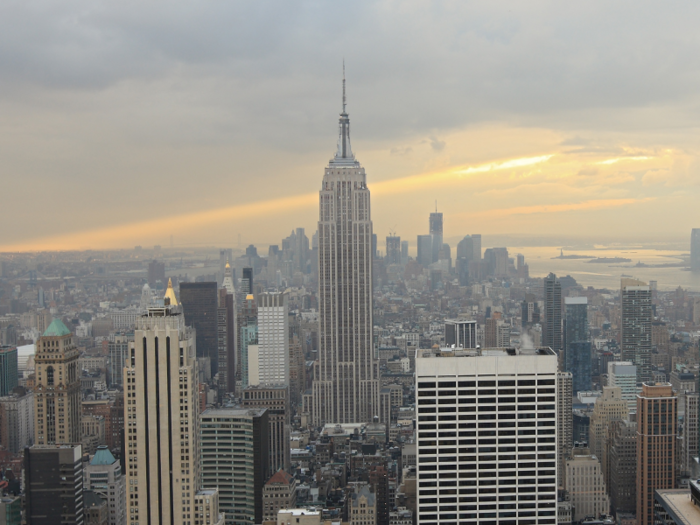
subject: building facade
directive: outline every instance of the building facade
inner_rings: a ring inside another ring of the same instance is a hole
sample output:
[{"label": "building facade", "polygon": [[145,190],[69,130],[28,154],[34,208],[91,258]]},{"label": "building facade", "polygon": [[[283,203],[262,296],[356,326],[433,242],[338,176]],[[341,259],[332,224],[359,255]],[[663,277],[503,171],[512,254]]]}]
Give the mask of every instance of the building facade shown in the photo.
[{"label": "building facade", "polygon": [[100,446],[95,454],[84,468],[84,488],[98,494],[107,504],[108,521],[109,525],[126,525],[127,521],[126,506],[126,479],[122,474],[121,464],[114,457],[106,446]]},{"label": "building facade", "polygon": [[379,412],[379,395],[378,362],[374,359],[372,277],[372,227],[369,190],[367,186],[365,170],[355,158],[351,150],[349,117],[345,109],[345,95],[343,86],[343,110],[340,116],[338,148],[335,156],[326,168],[320,193],[319,236],[319,282],[318,286],[319,318],[319,353],[313,386],[312,419],[314,424],[335,423],[368,422]]},{"label": "building facade", "polygon": [[268,476],[272,475],[281,469],[288,470],[290,466],[290,443],[291,408],[288,388],[283,386],[250,386],[242,391],[240,402],[242,408],[263,408],[267,409],[269,425],[269,469]]},{"label": "building facade", "polygon": [[20,392],[0,398],[0,444],[4,449],[9,451],[14,454],[20,453],[24,448],[32,445],[34,441],[35,431],[34,426],[35,422],[34,415],[34,393],[23,391],[23,388]]},{"label": "building facade", "polygon": [[565,301],[564,350],[563,368],[573,374],[573,389],[574,395],[580,391],[589,391],[591,387],[592,358],[587,315],[588,302],[586,297],[566,297]]},{"label": "building facade", "polygon": [[554,273],[550,273],[544,280],[544,321],[542,333],[542,342],[543,346],[552,348],[558,354],[562,351],[563,347],[562,342],[562,307],[561,284]]},{"label": "building facade", "polygon": [[567,490],[570,496],[573,509],[573,522],[577,523],[587,516],[598,517],[602,514],[608,514],[610,510],[610,502],[599,459],[590,453],[590,449],[583,447],[574,447],[572,457],[566,461],[567,483],[566,481]]},{"label": "building facade", "polygon": [[0,346],[0,396],[6,396],[11,393],[14,388],[18,386],[18,359],[17,348],[14,346]]},{"label": "building facade", "polygon": [[250,386],[261,385],[272,385],[289,386],[289,335],[287,295],[283,293],[263,293],[258,296],[258,362],[257,381],[255,385],[249,381]]},{"label": "building facade", "polygon": [[196,331],[196,347],[197,357],[209,357],[211,364],[211,376],[214,377],[218,371],[218,330],[217,326],[218,320],[218,295],[216,282],[196,282],[194,283],[180,283],[180,302],[182,306],[187,326],[194,327]]},{"label": "building facade", "polygon": [[558,463],[557,478],[558,487],[562,488],[566,488],[566,459],[570,457],[573,446],[573,378],[571,372],[557,372],[557,459]]},{"label": "building facade", "polygon": [[80,418],[81,414],[80,395],[80,375],[78,367],[79,351],[68,328],[58,319],[54,319],[37,343],[35,358],[36,383],[34,390],[35,444],[40,445],[81,443]]},{"label": "building facade", "polygon": [[31,525],[42,525],[69,524],[82,525],[84,521],[83,486],[83,468],[80,445],[36,445],[30,448],[25,449],[24,460],[25,484],[25,511],[27,523]]},{"label": "building facade", "polygon": [[555,524],[557,519],[557,356],[549,347],[530,351],[510,349],[459,350],[451,352],[418,351],[416,362],[417,436],[417,518],[420,525],[446,525],[494,522]]},{"label": "building facade", "polygon": [[[126,483],[128,487],[127,513],[129,524],[147,523],[195,525],[194,516],[195,497],[200,487],[199,427],[198,374],[193,330],[186,326],[185,318],[173,294],[166,292],[165,307],[150,307],[147,314],[138,319],[134,342],[130,345],[128,362],[124,372],[125,397],[125,457]],[[212,514],[210,523],[216,523],[219,512]]]},{"label": "building facade", "polygon": [[644,282],[626,278],[621,280],[621,356],[624,361],[632,362],[636,367],[638,383],[651,381],[651,351],[652,319],[651,288]]},{"label": "building facade", "polygon": [[617,420],[611,422],[608,432],[607,456],[608,474],[609,483],[606,479],[606,485],[610,488],[611,508],[616,513],[636,513],[636,494],[637,442],[636,437],[637,423],[626,420]]},{"label": "building facade", "polygon": [[225,524],[230,525],[248,525],[262,523],[263,513],[263,486],[269,475],[269,423],[266,409],[246,409],[224,408],[222,409],[209,409],[201,414],[201,432],[200,437],[201,447],[202,483],[205,488],[218,488],[220,510],[225,516]]},{"label": "building facade", "polygon": [[477,340],[477,321],[465,319],[445,319],[445,346],[450,348],[453,344],[457,348],[476,348]]},{"label": "building facade", "polygon": [[676,477],[677,410],[677,397],[673,392],[670,383],[663,384],[643,383],[642,393],[637,396],[637,474],[636,478],[637,510],[637,525],[654,525],[654,490],[674,488]]}]

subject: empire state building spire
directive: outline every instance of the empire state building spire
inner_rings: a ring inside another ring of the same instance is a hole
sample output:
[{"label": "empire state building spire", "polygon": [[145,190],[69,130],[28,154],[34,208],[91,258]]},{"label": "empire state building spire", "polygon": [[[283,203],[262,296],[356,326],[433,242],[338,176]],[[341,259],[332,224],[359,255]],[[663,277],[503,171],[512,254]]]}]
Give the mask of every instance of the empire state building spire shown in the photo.
[{"label": "empire state building spire", "polygon": [[340,165],[355,165],[357,164],[353,155],[350,142],[350,128],[349,117],[346,110],[346,89],[345,66],[343,61],[342,97],[342,110],[339,121],[339,136],[337,150],[334,159],[331,160],[331,164]]}]

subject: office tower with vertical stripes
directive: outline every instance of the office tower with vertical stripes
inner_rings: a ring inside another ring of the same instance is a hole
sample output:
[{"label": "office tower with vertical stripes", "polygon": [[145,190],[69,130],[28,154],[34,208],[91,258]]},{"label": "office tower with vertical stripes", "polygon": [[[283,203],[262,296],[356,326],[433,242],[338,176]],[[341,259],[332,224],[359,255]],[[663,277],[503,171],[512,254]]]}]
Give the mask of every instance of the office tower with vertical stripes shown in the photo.
[{"label": "office tower with vertical stripes", "polygon": [[[182,309],[173,295],[166,295],[164,307],[150,307],[145,315],[139,318],[124,371],[125,409],[125,466],[128,490],[127,515],[130,524],[170,524],[195,525],[195,497],[200,488],[198,375],[194,330],[186,326]],[[217,509],[202,525],[222,525],[223,519]]]},{"label": "office tower with vertical stripes", "polygon": [[345,100],[345,81],[343,78],[343,106],[339,121],[339,136],[337,152],[326,168],[320,193],[319,236],[319,356],[316,367],[313,387],[312,418],[314,424],[370,422],[379,412],[379,393],[378,364],[373,352],[372,243],[372,227],[369,190],[364,169],[353,155],[350,142],[350,127]]}]

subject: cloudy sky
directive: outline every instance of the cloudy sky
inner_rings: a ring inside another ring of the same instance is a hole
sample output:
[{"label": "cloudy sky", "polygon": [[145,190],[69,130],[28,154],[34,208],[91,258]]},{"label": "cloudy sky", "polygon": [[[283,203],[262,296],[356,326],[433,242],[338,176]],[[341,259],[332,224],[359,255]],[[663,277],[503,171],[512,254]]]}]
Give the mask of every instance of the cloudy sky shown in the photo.
[{"label": "cloudy sky", "polygon": [[445,236],[507,233],[636,236],[687,236],[692,226],[699,226],[700,82],[700,4],[692,2],[491,2],[359,1],[348,2],[132,1],[65,0],[61,1],[8,0],[0,4],[0,168],[3,214],[0,251],[169,245],[171,234],[177,245],[237,246],[239,233],[243,243],[273,244],[299,225],[313,232],[318,215],[317,194],[325,166],[335,150],[343,57],[345,61],[354,153],[367,170],[375,231],[381,238],[391,230],[412,241],[427,230],[427,216],[436,204],[445,214]]}]

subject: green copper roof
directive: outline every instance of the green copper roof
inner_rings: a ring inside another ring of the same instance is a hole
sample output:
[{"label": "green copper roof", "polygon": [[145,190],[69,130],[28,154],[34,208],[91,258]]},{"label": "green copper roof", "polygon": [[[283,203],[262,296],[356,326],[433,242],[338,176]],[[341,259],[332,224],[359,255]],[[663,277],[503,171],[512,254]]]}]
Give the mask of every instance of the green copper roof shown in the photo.
[{"label": "green copper roof", "polygon": [[117,461],[107,447],[103,445],[104,446],[99,446],[95,454],[90,462],[91,465],[111,465]]},{"label": "green copper roof", "polygon": [[60,319],[54,318],[50,325],[48,327],[43,334],[43,336],[61,336],[70,335],[71,333],[70,331]]}]

